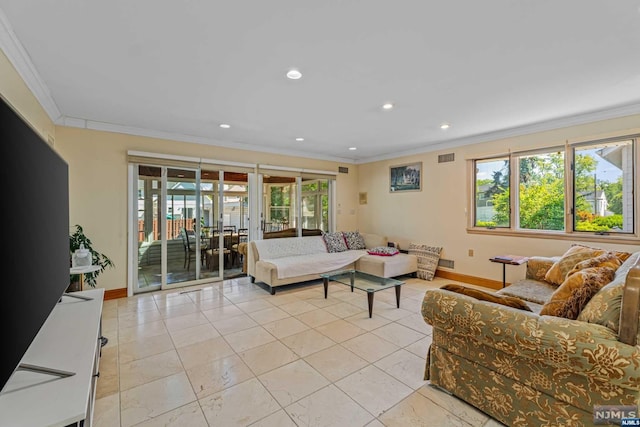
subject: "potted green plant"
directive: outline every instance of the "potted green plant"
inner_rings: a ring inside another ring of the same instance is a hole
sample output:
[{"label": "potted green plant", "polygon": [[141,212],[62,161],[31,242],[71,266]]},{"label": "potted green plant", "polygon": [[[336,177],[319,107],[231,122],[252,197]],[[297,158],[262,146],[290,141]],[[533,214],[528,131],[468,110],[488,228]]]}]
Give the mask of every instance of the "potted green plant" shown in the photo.
[{"label": "potted green plant", "polygon": [[[110,258],[94,249],[91,240],[85,235],[82,226],[75,224],[75,231],[69,236],[70,248],[70,260],[77,249],[80,249],[81,245],[91,253],[92,265],[98,266],[102,267],[97,271],[84,274],[84,283],[92,287],[96,287],[96,278],[108,267],[114,267],[114,265]],[[76,274],[77,275],[70,275],[70,283],[69,290],[79,290],[79,286],[80,276]]]}]

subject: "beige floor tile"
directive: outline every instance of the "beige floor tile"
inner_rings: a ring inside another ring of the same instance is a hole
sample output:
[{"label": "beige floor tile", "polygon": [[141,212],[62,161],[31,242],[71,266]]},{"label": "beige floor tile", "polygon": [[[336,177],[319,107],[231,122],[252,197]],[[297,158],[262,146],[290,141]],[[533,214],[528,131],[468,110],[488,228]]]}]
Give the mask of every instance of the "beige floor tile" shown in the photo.
[{"label": "beige floor tile", "polygon": [[120,427],[120,395],[118,393],[100,398],[96,398],[94,408],[94,414],[92,426],[97,427]]},{"label": "beige floor tile", "polygon": [[289,416],[284,410],[281,410],[251,425],[251,427],[297,427],[297,425],[293,422]]},{"label": "beige floor tile", "polygon": [[227,299],[222,296],[218,298],[214,298],[196,301],[195,304],[202,312],[206,311],[216,309],[227,306],[235,307],[233,303]]},{"label": "beige floor tile", "polygon": [[225,335],[237,332],[246,329],[258,326],[258,324],[246,314],[241,314],[241,315],[232,317],[227,319],[220,320],[212,322],[214,327],[218,330],[220,334]]},{"label": "beige floor tile", "polygon": [[187,374],[198,399],[205,397],[214,393],[245,381],[254,377],[253,373],[240,357],[234,354],[226,357],[213,360],[187,370]]},{"label": "beige floor tile", "polygon": [[128,328],[119,328],[118,341],[121,344],[159,335],[166,334],[167,330],[163,320],[138,325]]},{"label": "beige floor tile", "polygon": [[438,407],[455,415],[469,424],[473,426],[482,426],[489,418],[487,415],[461,400],[438,389],[427,384],[416,391],[418,393],[435,403]]},{"label": "beige floor tile", "polygon": [[103,315],[102,320],[102,332],[104,335],[108,335],[112,333],[117,333],[118,329],[118,320],[117,316],[115,317],[109,318],[105,318]]},{"label": "beige floor tile", "polygon": [[427,335],[426,337],[404,348],[405,349],[422,358],[426,358],[427,353],[432,342],[432,335]]},{"label": "beige floor tile", "polygon": [[[381,422],[376,419],[374,419],[374,420],[367,424],[366,425],[365,427],[386,427]],[[419,427],[417,426],[411,426],[414,427]],[[425,427],[429,427],[427,426],[422,426]]]},{"label": "beige floor tile", "polygon": [[198,403],[199,402],[194,402],[163,414],[142,423],[136,425],[136,427],[208,427],[206,420]]},{"label": "beige floor tile", "polygon": [[220,336],[219,332],[210,324],[204,324],[174,331],[170,331],[170,335],[176,348],[182,347],[210,339]]},{"label": "beige floor tile", "polygon": [[119,393],[120,390],[119,385],[119,375],[118,373],[111,375],[106,375],[100,370],[100,376],[97,382],[96,387],[96,400],[115,394]]},{"label": "beige floor tile", "polygon": [[307,356],[304,360],[317,370],[330,381],[334,382],[368,365],[368,362],[358,356],[340,345],[336,345]]},{"label": "beige floor tile", "polygon": [[187,304],[174,305],[166,307],[160,308],[159,311],[163,319],[169,319],[177,317],[183,316],[194,313],[199,312],[200,308],[194,303],[191,302]]},{"label": "beige floor tile", "polygon": [[175,350],[166,352],[128,363],[121,363],[120,368],[120,389],[124,391],[143,384],[178,373],[183,371],[183,366]]},{"label": "beige floor tile", "polygon": [[378,316],[384,317],[390,320],[395,321],[411,315],[415,313],[404,308],[401,302],[400,308],[396,308],[395,300],[391,303],[387,303],[382,301],[374,302],[373,309],[373,315]]},{"label": "beige floor tile", "polygon": [[328,312],[323,309],[317,309],[315,310],[306,312],[296,316],[295,317],[311,327],[314,328],[319,326],[339,319],[340,318]]},{"label": "beige floor tile", "polygon": [[237,352],[241,352],[256,347],[260,346],[269,342],[275,341],[275,338],[264,329],[260,325],[252,328],[229,334],[224,337],[228,344]]},{"label": "beige floor tile", "polygon": [[344,320],[348,321],[354,324],[362,329],[369,331],[376,329],[387,324],[391,322],[390,320],[384,317],[380,316],[376,316],[375,309],[374,310],[372,318],[368,318],[368,311],[364,311],[356,315],[345,318]]},{"label": "beige floor tile", "polygon": [[115,347],[117,347],[119,342],[119,331],[120,330],[116,329],[108,332],[102,331],[102,336],[107,338],[107,343],[101,348],[105,349]]},{"label": "beige floor tile", "polygon": [[281,341],[301,357],[305,357],[311,354],[332,346],[336,343],[313,329],[310,329],[284,338]]},{"label": "beige floor tile", "polygon": [[371,363],[376,361],[398,350],[399,347],[371,333],[367,333],[341,343],[346,348]]},{"label": "beige floor tile", "polygon": [[356,403],[334,385],[330,385],[284,408],[297,425],[307,426],[330,427],[357,426],[363,426],[375,418],[372,415]]},{"label": "beige floor tile", "polygon": [[100,362],[99,366],[101,375],[118,375],[119,353],[118,355],[119,346],[107,348],[102,348],[100,358]]},{"label": "beige floor tile", "polygon": [[291,315],[297,315],[317,309],[318,307],[307,302],[303,300],[296,301],[278,306],[283,310]]},{"label": "beige floor tile", "polygon": [[362,334],[366,333],[366,331],[347,321],[341,319],[336,321],[319,326],[316,330],[334,341],[339,343],[350,339]]},{"label": "beige floor tile", "polygon": [[310,327],[292,316],[287,318],[262,325],[266,330],[279,339],[310,329]]},{"label": "beige floor tile", "polygon": [[279,341],[275,341],[267,344],[244,351],[238,354],[251,369],[255,375],[260,375],[267,372],[296,360],[299,358],[293,351]]},{"label": "beige floor tile", "polygon": [[217,337],[183,347],[177,349],[179,355],[185,369],[190,369],[194,367],[216,359],[228,356],[234,354],[233,350],[222,337]]},{"label": "beige floor tile", "polygon": [[425,337],[425,335],[412,329],[397,323],[391,323],[370,332],[400,347],[404,347],[413,343]]},{"label": "beige floor tile", "polygon": [[165,332],[161,335],[153,336],[146,338],[141,338],[135,341],[119,344],[119,360],[121,364],[148,357],[157,354],[172,350],[174,346],[169,334]]},{"label": "beige floor tile", "polygon": [[214,323],[214,322],[223,320],[227,319],[244,314],[245,313],[234,305],[225,305],[223,306],[214,308],[202,312],[208,318],[210,322]]},{"label": "beige floor tile", "polygon": [[280,405],[277,402],[260,382],[254,378],[204,398],[199,401],[204,414],[210,426],[247,426],[272,414],[281,409]]},{"label": "beige floor tile", "polygon": [[312,393],[329,384],[329,381],[314,369],[307,363],[300,359],[291,363],[271,371],[258,377],[260,381],[283,407],[292,403]]},{"label": "beige floor tile", "polygon": [[154,301],[152,297],[147,299],[143,299],[138,297],[133,297],[129,298],[122,298],[118,300],[118,315],[129,313],[139,313],[147,311],[157,311],[157,306]]},{"label": "beige floor tile", "polygon": [[424,321],[422,314],[414,314],[398,320],[396,323],[406,326],[410,328],[426,335],[432,335],[432,327]]},{"label": "beige floor tile", "polygon": [[189,298],[187,294],[181,294],[180,291],[178,291],[168,294],[158,294],[154,295],[154,299],[158,308],[161,309],[170,307],[175,306],[187,304],[193,304],[193,301]]},{"label": "beige floor tile", "polygon": [[420,297],[420,299],[407,298],[403,298],[401,302],[401,306],[403,309],[408,311],[414,314],[420,314],[422,305],[423,293]]},{"label": "beige floor tile", "polygon": [[358,371],[335,383],[339,388],[372,414],[377,417],[381,414],[412,393],[412,389],[402,383],[373,365],[370,365]]},{"label": "beige floor tile", "polygon": [[361,308],[346,302],[336,304],[323,308],[328,312],[340,318],[349,317],[363,312],[364,310]]},{"label": "beige floor tile", "polygon": [[169,332],[177,331],[183,329],[204,324],[208,324],[209,320],[200,312],[195,312],[189,314],[168,318],[164,320],[167,328]]},{"label": "beige floor tile", "polygon": [[275,306],[279,306],[297,301],[300,301],[300,297],[299,299],[296,295],[290,294],[286,294],[282,292],[277,292],[275,296],[274,297],[276,298],[269,298],[269,300],[268,300],[271,304]]},{"label": "beige floor tile", "polygon": [[173,375],[124,391],[120,393],[121,401],[121,423],[123,427],[128,427],[141,422],[145,421],[189,403],[195,401],[195,396],[185,372],[177,374]]},{"label": "beige floor tile", "polygon": [[264,324],[272,322],[290,317],[290,314],[284,311],[280,308],[272,306],[272,307],[261,310],[255,312],[249,313],[250,317],[260,324]]},{"label": "beige floor tile", "polygon": [[343,302],[343,301],[335,297],[330,294],[326,299],[320,295],[314,296],[304,300],[307,302],[319,308],[323,308],[339,303]]},{"label": "beige floor tile", "polygon": [[418,393],[414,393],[390,409],[379,417],[383,424],[388,427],[422,426],[437,427],[448,427],[452,426],[469,427],[466,423],[452,413],[445,411],[438,407],[435,403]]},{"label": "beige floor tile", "polygon": [[236,306],[244,312],[247,313],[252,313],[258,311],[263,310],[274,307],[274,305],[270,303],[268,299],[259,299],[237,304]]},{"label": "beige floor tile", "polygon": [[137,326],[138,325],[145,324],[162,320],[161,313],[157,309],[153,310],[139,312],[129,312],[122,314],[118,314],[118,326],[120,330]]},{"label": "beige floor tile", "polygon": [[374,365],[410,387],[415,391],[426,384],[424,379],[425,357],[419,357],[404,349],[400,349],[374,363]]}]

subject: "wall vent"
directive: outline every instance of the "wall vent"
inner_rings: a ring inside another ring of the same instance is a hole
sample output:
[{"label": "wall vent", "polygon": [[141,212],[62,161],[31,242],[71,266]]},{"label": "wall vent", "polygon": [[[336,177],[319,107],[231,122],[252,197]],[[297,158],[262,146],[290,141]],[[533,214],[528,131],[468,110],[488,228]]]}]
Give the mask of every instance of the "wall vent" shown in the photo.
[{"label": "wall vent", "polygon": [[338,172],[341,173],[349,174],[348,173],[348,167],[339,166],[338,168]]},{"label": "wall vent", "polygon": [[438,264],[438,266],[448,268],[454,269],[454,261],[452,260],[443,259],[439,259]]},{"label": "wall vent", "polygon": [[455,153],[449,153],[447,154],[443,154],[438,156],[438,163],[453,162],[455,159]]}]

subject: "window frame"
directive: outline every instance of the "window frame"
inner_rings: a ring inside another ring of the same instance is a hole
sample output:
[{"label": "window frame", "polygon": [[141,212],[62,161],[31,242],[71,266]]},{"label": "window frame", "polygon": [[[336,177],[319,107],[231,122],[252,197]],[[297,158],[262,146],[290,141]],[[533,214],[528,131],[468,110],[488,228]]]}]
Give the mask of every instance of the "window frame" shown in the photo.
[{"label": "window frame", "polygon": [[[467,160],[468,166],[468,201],[467,234],[485,234],[563,240],[576,240],[618,243],[631,243],[638,244],[639,232],[640,196],[635,189],[640,181],[638,176],[640,133],[620,133],[620,134],[597,138],[584,139],[573,141],[565,141],[564,145],[553,144],[534,149],[474,157]],[[574,173],[573,166],[576,154],[574,149],[605,142],[632,140],[632,177],[633,183],[631,187],[633,212],[632,217],[633,229],[629,232],[619,232],[605,233],[594,231],[575,231],[575,214]],[[520,157],[540,153],[551,153],[555,151],[564,151],[564,230],[537,230],[520,228],[519,217],[519,191]],[[509,182],[510,226],[490,228],[476,226],[476,162],[503,159],[507,157],[509,161],[510,178]]]}]

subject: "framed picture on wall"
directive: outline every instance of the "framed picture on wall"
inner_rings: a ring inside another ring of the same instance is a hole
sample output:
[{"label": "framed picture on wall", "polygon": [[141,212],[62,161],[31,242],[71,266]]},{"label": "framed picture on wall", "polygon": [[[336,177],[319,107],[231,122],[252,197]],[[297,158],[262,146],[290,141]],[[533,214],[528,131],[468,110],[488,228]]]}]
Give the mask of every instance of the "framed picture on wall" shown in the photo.
[{"label": "framed picture on wall", "polygon": [[422,177],[422,162],[417,162],[408,164],[392,166],[390,168],[390,184],[389,188],[390,192],[421,191]]}]

